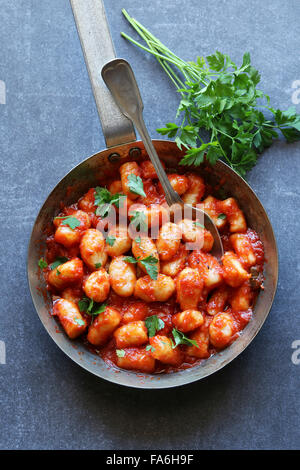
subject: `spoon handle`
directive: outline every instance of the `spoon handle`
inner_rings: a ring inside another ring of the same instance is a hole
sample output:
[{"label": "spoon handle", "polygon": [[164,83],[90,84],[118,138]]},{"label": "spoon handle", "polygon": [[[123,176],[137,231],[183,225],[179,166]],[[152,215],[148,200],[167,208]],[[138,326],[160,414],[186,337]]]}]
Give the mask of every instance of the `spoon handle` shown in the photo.
[{"label": "spoon handle", "polygon": [[128,62],[123,59],[114,59],[106,64],[102,70],[102,77],[107,86],[123,114],[131,120],[137,129],[144,144],[145,148],[156,171],[157,175],[165,193],[166,201],[169,206],[176,203],[183,204],[182,200],[172,187],[169,181],[166,173],[160,161],[154,146],[147,130],[143,117],[143,103],[134,74]]}]

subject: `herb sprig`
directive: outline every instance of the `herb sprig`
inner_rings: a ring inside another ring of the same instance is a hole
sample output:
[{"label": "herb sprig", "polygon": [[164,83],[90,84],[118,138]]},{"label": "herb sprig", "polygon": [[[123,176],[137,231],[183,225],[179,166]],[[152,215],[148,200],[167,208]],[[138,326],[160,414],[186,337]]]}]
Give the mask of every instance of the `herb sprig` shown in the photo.
[{"label": "herb sprig", "polygon": [[130,213],[130,218],[131,224],[135,227],[137,231],[141,232],[145,232],[148,230],[148,226],[146,214],[142,211],[135,211]]},{"label": "herb sprig", "polygon": [[144,188],[142,179],[134,174],[129,174],[127,180],[128,178],[129,188],[131,193],[139,195],[143,197],[146,197],[146,195],[144,191]]},{"label": "herb sprig", "polygon": [[76,217],[68,216],[58,216],[54,218],[57,219],[62,219],[61,225],[67,225],[73,230],[81,225],[81,223]]},{"label": "herb sprig", "polygon": [[[189,166],[201,164],[205,160],[214,165],[218,159],[222,159],[242,176],[256,164],[259,155],[272,144],[273,140],[277,138],[280,131],[288,143],[300,140],[300,115],[296,113],[295,107],[291,107],[285,112],[270,106],[270,97],[257,88],[260,78],[259,72],[251,65],[250,55],[247,51],[243,57],[242,65],[238,67],[229,56],[218,51],[206,57],[197,57],[196,62],[188,62],[181,59],[172,52],[157,38],[123,9],[124,16],[139,35],[146,42],[147,46],[142,45],[124,33],[121,33],[123,37],[144,50],[154,55],[181,95],[181,100],[178,108],[176,117],[182,116],[181,124],[167,123],[165,128],[156,129],[160,133],[176,140],[178,147],[187,149],[185,156],[181,159],[181,164]],[[200,130],[208,131],[209,139],[204,139]],[[262,110],[269,112],[270,118],[265,117]]]},{"label": "herb sprig", "polygon": [[151,279],[156,280],[157,280],[158,276],[158,260],[155,256],[150,255],[143,259],[139,257],[135,258],[131,256],[124,257],[124,261],[127,262],[134,264],[139,262],[146,270]]},{"label": "herb sprig", "polygon": [[103,218],[107,217],[112,209],[112,205],[114,205],[118,208],[122,208],[126,197],[124,194],[120,193],[112,194],[107,188],[99,187],[95,187],[95,205],[98,206],[96,210],[96,215],[97,215]]},{"label": "herb sprig", "polygon": [[153,315],[148,317],[145,319],[145,324],[148,331],[148,336],[151,337],[155,336],[156,332],[164,328],[165,324],[163,320],[161,320],[157,315]]},{"label": "herb sprig", "polygon": [[183,333],[175,328],[173,328],[172,332],[174,340],[173,348],[177,347],[177,345],[181,344],[191,346],[195,346],[199,348],[199,347],[196,341],[194,340],[192,340],[185,336],[184,333]]},{"label": "herb sprig", "polygon": [[95,302],[91,299],[87,297],[83,297],[78,303],[79,311],[84,312],[89,315],[92,316],[92,321],[93,323],[94,318],[99,315],[99,314],[104,312],[107,304],[105,303],[100,304]]},{"label": "herb sprig", "polygon": [[54,262],[50,264],[51,271],[52,270],[56,268],[62,264],[63,264],[68,261],[68,258],[66,257],[58,257]]}]

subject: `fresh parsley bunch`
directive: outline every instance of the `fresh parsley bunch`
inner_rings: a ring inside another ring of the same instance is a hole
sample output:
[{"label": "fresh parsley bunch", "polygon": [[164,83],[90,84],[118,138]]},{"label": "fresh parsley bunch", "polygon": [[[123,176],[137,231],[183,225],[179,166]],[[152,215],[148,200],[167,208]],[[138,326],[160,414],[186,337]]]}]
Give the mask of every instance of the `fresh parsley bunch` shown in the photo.
[{"label": "fresh parsley bunch", "polygon": [[[142,25],[122,10],[125,17],[148,46],[147,48],[122,32],[122,36],[143,49],[154,55],[174,84],[181,95],[181,100],[178,108],[176,117],[182,117],[182,124],[167,123],[165,128],[156,129],[160,133],[174,139],[181,150],[183,146],[187,151],[180,163],[184,165],[200,165],[205,159],[214,165],[220,157],[242,176],[256,164],[258,156],[262,151],[270,146],[280,131],[288,142],[293,142],[300,139],[300,117],[293,106],[284,112],[270,106],[270,97],[257,88],[260,78],[258,71],[251,65],[249,52],[244,54],[242,66],[238,67],[229,56],[218,51],[205,58],[199,56],[195,62],[186,62],[179,58],[165,46]],[[209,138],[205,140],[201,134],[201,130],[208,132]],[[272,117],[268,118],[263,114],[262,110],[267,110]],[[176,73],[177,68],[181,74]]]}]

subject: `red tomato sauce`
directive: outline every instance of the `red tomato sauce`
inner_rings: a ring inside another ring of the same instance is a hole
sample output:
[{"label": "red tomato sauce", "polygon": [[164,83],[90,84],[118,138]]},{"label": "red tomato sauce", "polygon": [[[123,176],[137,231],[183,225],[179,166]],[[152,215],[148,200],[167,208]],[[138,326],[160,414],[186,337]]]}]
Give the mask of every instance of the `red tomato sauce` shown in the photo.
[{"label": "red tomato sauce", "polygon": [[[176,287],[177,278],[184,268],[193,269],[199,269],[201,280],[200,286],[203,290],[197,304],[197,311],[202,313],[204,324],[197,329],[209,343],[204,357],[199,357],[188,354],[191,344],[178,344],[182,359],[180,364],[175,366],[155,358],[154,373],[171,373],[189,368],[201,363],[222,349],[213,341],[211,324],[219,325],[214,319],[215,315],[210,315],[207,310],[211,298],[221,286],[227,286],[229,294],[224,307],[217,315],[229,315],[231,334],[226,346],[230,346],[237,338],[252,318],[255,301],[259,292],[259,288],[251,288],[251,305],[242,310],[234,310],[230,303],[238,294],[238,288],[226,283],[222,266],[215,260],[212,264],[207,253],[201,253],[199,260],[195,252],[192,258],[187,256],[179,272],[173,278]],[[143,322],[149,317],[155,316],[163,321],[164,327],[156,331],[156,335],[172,339],[174,345],[172,316],[184,310],[179,304],[176,291],[164,302],[155,301],[155,289],[149,285],[148,291],[153,293],[153,301],[147,302],[133,295],[126,297],[121,297],[111,288],[105,304],[119,313],[120,320],[116,330],[133,322]],[[56,221],[49,233],[45,258],[49,266],[43,270],[48,289],[53,297],[53,303],[62,298],[78,306],[78,300],[86,297],[83,286],[93,272],[83,261],[83,275],[80,281],[65,283],[63,288],[48,281],[49,275],[52,269],[50,265],[60,258],[67,258],[67,260],[82,259],[80,243],[67,247],[55,240],[55,232],[58,226]],[[81,312],[82,320],[86,325],[85,333],[81,334],[81,339],[89,350],[103,358],[107,363],[116,368],[119,359],[116,350],[116,340],[113,332],[109,335],[105,344],[95,345],[91,344],[88,339],[88,330],[93,327],[94,318],[86,312]],[[95,228],[103,219],[95,214],[95,191],[92,187],[78,202],[68,207],[61,203],[59,217],[76,215],[76,210],[84,211],[89,217],[91,229]],[[134,202],[150,206],[154,204],[163,204],[165,199],[158,186],[158,180],[154,178],[142,178],[143,186],[146,197],[135,198]],[[145,372],[147,366],[151,369],[152,360],[151,349],[146,350],[146,345],[136,347],[132,346],[124,349],[127,363],[138,364],[139,353],[143,352],[145,356],[141,363],[146,367],[140,369],[132,366],[133,370]],[[262,274],[264,263],[264,248],[258,234],[248,227],[245,235],[250,243],[256,259],[253,269]],[[230,239],[230,222],[220,231],[224,251],[234,252]],[[212,289],[207,285],[209,273],[214,267],[221,280]],[[188,280],[181,283],[188,298],[194,298],[194,287]],[[207,185],[204,198],[221,187],[221,182],[216,188]],[[234,215],[235,207],[238,201],[227,210],[227,216]],[[184,335],[189,339],[193,338],[195,331],[190,331]],[[109,178],[107,182],[102,182],[103,187],[108,187],[113,180]],[[74,229],[80,232],[81,240],[87,230],[80,231],[80,226]],[[124,256],[133,256],[130,249]],[[139,271],[138,278],[147,275]],[[63,271],[63,264],[56,269]],[[218,302],[210,302],[215,308]],[[206,264],[205,269],[200,264]],[[223,334],[221,330],[219,336]]]}]

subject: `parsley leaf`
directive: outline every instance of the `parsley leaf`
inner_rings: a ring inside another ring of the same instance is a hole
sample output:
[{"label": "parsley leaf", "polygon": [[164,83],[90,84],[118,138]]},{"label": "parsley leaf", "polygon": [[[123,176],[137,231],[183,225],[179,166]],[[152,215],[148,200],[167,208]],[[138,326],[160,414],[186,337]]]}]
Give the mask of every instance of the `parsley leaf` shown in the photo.
[{"label": "parsley leaf", "polygon": [[[123,9],[122,11],[126,19],[145,42],[148,47],[144,46],[123,32],[122,36],[155,56],[181,95],[176,117],[182,117],[181,124],[167,123],[165,127],[157,129],[159,133],[175,140],[179,148],[187,150],[180,163],[187,166],[198,165],[207,160],[213,166],[220,158],[243,177],[257,162],[259,155],[277,139],[280,132],[288,142],[300,141],[300,117],[293,106],[284,111],[270,107],[270,97],[257,88],[261,78],[259,72],[252,66],[249,51],[244,54],[242,64],[239,66],[233,62],[229,56],[218,51],[206,57],[197,57],[196,61],[186,62],[173,53],[157,38]],[[262,112],[263,108],[273,115],[271,119]],[[204,141],[203,131],[209,135]]]},{"label": "parsley leaf", "polygon": [[104,204],[98,207],[97,208],[95,212],[96,215],[102,218],[106,218],[110,213],[112,209],[112,205],[107,203]]},{"label": "parsley leaf", "polygon": [[164,328],[165,325],[163,320],[161,320],[157,315],[153,315],[148,317],[145,319],[145,324],[148,331],[148,336],[151,337],[155,336],[156,332]]},{"label": "parsley leaf", "polygon": [[155,348],[149,344],[149,345],[146,346],[145,350],[148,351],[155,352]]},{"label": "parsley leaf", "polygon": [[109,235],[106,239],[106,243],[112,247],[114,244],[116,240],[116,237],[110,236]]},{"label": "parsley leaf", "polygon": [[95,187],[95,205],[98,206],[96,210],[96,215],[97,215],[105,219],[109,214],[112,208],[112,205],[114,205],[119,208],[119,207],[123,207],[124,200],[126,199],[126,195],[119,193],[113,194],[112,195],[108,189],[101,187]]},{"label": "parsley leaf", "polygon": [[93,317],[93,318],[100,314],[104,312],[107,304],[103,303],[104,304],[94,302],[93,300],[87,297],[83,297],[78,303],[79,310]]},{"label": "parsley leaf", "polygon": [[68,216],[64,216],[62,217],[55,217],[55,219],[63,219],[61,223],[61,225],[67,225],[73,230],[77,227],[81,225],[81,223],[76,217]]},{"label": "parsley leaf", "polygon": [[199,222],[197,221],[195,221],[194,224],[195,226],[199,226],[201,228],[205,229],[205,226]]},{"label": "parsley leaf", "polygon": [[68,261],[68,258],[64,257],[59,257],[51,264],[50,265],[51,270],[55,269],[56,268],[62,264]]},{"label": "parsley leaf", "polygon": [[121,358],[125,356],[125,351],[122,349],[116,349],[116,355]]},{"label": "parsley leaf", "polygon": [[130,214],[131,220],[131,224],[135,227],[137,231],[141,231],[144,232],[148,230],[147,218],[145,213],[141,211],[135,211],[131,213]]},{"label": "parsley leaf", "polygon": [[140,262],[145,268],[147,272],[151,279],[156,280],[157,280],[158,276],[158,259],[154,257],[151,255],[143,259],[139,258],[141,257],[136,258],[129,256],[124,257],[124,261],[127,262],[134,264]]},{"label": "parsley leaf", "polygon": [[106,203],[110,203],[111,199],[111,194],[106,188],[100,187],[96,187],[95,190],[95,196],[94,194],[95,201],[95,205],[99,206],[104,204]]},{"label": "parsley leaf", "polygon": [[48,267],[48,263],[42,258],[38,261],[38,266],[42,269],[44,269]]},{"label": "parsley leaf", "polygon": [[134,264],[138,262],[138,259],[135,258],[131,256],[127,256],[122,259],[126,262]]},{"label": "parsley leaf", "polygon": [[194,340],[192,340],[187,337],[180,331],[174,328],[173,328],[172,332],[174,339],[175,342],[172,347],[173,347],[173,350],[177,345],[181,344],[191,346],[195,346],[199,348],[199,347],[196,341]]},{"label": "parsley leaf", "polygon": [[83,297],[82,299],[78,301],[78,306],[80,311],[82,312],[86,312],[90,304],[91,301],[92,303],[92,300],[86,297]]},{"label": "parsley leaf", "polygon": [[217,218],[222,220],[226,219],[226,215],[224,213],[220,213],[222,214],[219,214]]},{"label": "parsley leaf", "polygon": [[142,179],[134,174],[129,174],[127,180],[128,178],[129,187],[130,191],[135,194],[139,195],[143,197],[146,197],[146,195],[144,191],[144,188]]},{"label": "parsley leaf", "polygon": [[157,280],[158,276],[158,259],[154,257],[151,255],[149,255],[149,256],[141,260],[140,261],[141,265],[143,265],[151,279],[156,280]]},{"label": "parsley leaf", "polygon": [[102,263],[100,261],[99,263],[95,263],[95,268],[98,269],[102,267]]}]

